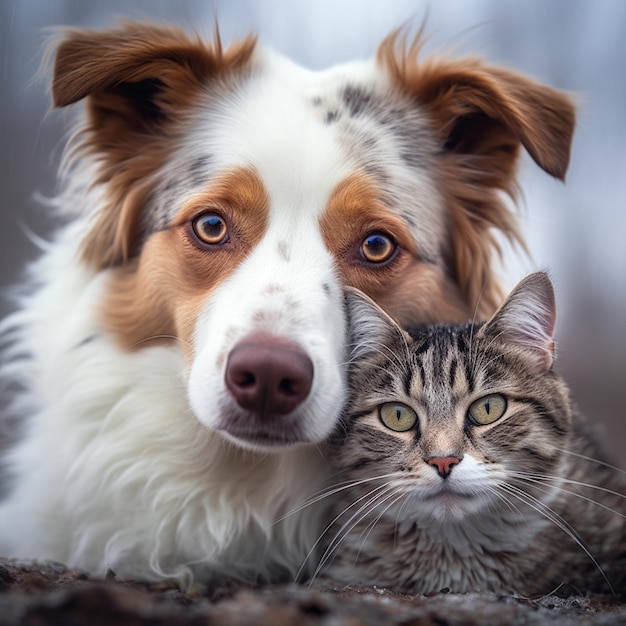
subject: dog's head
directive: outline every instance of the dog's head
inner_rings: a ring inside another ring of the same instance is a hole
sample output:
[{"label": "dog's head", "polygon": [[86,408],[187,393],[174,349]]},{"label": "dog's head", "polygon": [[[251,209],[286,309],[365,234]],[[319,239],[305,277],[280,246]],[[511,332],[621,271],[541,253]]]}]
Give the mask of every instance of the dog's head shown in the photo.
[{"label": "dog's head", "polygon": [[72,151],[75,159],[89,164],[99,201],[86,209],[89,222],[82,246],[84,261],[96,270],[109,272],[108,289],[100,308],[104,326],[128,350],[141,350],[157,341],[177,342],[187,361],[189,402],[200,421],[242,445],[263,449],[324,439],[335,423],[343,401],[344,317],[341,288],[346,283],[364,291],[402,324],[451,321],[489,314],[501,299],[492,267],[497,231],[512,239],[518,238],[515,221],[499,195],[515,191],[515,168],[521,145],[551,176],[565,176],[574,121],[573,107],[565,95],[507,71],[486,66],[479,61],[418,60],[419,43],[404,46],[396,33],[383,42],[374,60],[311,73],[258,46],[252,37],[225,49],[217,36],[210,45],[174,29],[129,23],[105,32],[69,31],[57,45],[52,98],[60,108],[86,98],[86,120]]}]

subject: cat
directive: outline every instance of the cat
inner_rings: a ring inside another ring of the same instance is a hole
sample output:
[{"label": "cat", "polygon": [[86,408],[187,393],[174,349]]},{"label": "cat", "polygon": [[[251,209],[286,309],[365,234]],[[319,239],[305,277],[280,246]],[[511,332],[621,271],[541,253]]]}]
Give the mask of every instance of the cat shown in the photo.
[{"label": "cat", "polygon": [[624,473],[608,464],[588,422],[573,410],[565,381],[553,370],[556,311],[553,286],[547,273],[535,273],[523,279],[489,321],[482,325],[430,326],[404,332],[378,307],[354,291],[345,296],[354,339],[349,374],[352,397],[341,428],[330,445],[337,483],[331,491],[338,500],[318,571],[335,582],[381,586],[409,594],[492,591],[528,597],[550,593],[626,592],[626,483]]}]

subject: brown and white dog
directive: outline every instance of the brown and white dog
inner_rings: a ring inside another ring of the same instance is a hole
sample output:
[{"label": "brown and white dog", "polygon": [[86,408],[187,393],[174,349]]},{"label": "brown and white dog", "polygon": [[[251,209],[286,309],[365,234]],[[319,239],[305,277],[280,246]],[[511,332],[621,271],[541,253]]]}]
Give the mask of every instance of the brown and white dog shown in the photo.
[{"label": "brown and white dog", "polygon": [[550,176],[565,176],[574,124],[574,109],[565,95],[506,70],[488,66],[477,60],[418,59],[419,40],[408,44],[396,32],[382,43],[375,58],[313,73],[258,45],[252,37],[224,49],[218,37],[210,44],[172,28],[127,23],[103,32],[70,30],[56,43],[52,94],[56,108],[85,100],[85,110],[60,172],[64,185],[56,204],[67,221],[31,272],[32,291],[3,326],[9,342],[5,373],[23,384],[14,408],[27,418],[23,438],[10,455],[13,488],[0,508],[1,554],[54,559],[101,574],[112,568],[119,576],[201,582],[216,574],[277,580],[294,574],[318,534],[318,515],[310,509],[277,521],[317,491],[327,474],[321,444],[336,424],[345,399],[346,322],[341,287],[351,284],[369,295],[402,324],[485,317],[501,298],[492,265],[497,233],[518,240],[515,221],[500,195],[514,193],[516,163],[521,145]]}]

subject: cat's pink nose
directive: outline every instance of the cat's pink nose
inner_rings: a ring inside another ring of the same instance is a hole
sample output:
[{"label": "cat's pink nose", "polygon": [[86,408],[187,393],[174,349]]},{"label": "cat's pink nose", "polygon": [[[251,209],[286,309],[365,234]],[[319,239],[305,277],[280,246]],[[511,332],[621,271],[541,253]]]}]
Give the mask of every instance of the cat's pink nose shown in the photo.
[{"label": "cat's pink nose", "polygon": [[445,479],[451,474],[452,466],[460,463],[461,459],[452,455],[447,457],[432,457],[426,461],[428,464],[436,468],[440,476]]}]

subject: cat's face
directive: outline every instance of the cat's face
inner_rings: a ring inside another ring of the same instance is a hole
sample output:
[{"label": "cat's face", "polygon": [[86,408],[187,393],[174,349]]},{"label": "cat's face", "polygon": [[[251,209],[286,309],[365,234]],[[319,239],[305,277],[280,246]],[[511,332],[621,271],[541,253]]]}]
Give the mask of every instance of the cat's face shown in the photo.
[{"label": "cat's face", "polygon": [[532,489],[523,474],[554,474],[569,435],[570,413],[566,387],[552,371],[554,304],[552,292],[541,279],[536,278],[518,288],[492,320],[482,326],[429,327],[411,337],[399,330],[388,318],[355,295],[349,305],[355,343],[350,375],[352,398],[335,460],[345,479],[380,479],[363,483],[360,487],[364,494],[378,487],[385,504],[393,506],[396,502],[416,518],[461,519],[470,514],[509,506],[511,490],[521,490],[543,500],[548,495]]}]

